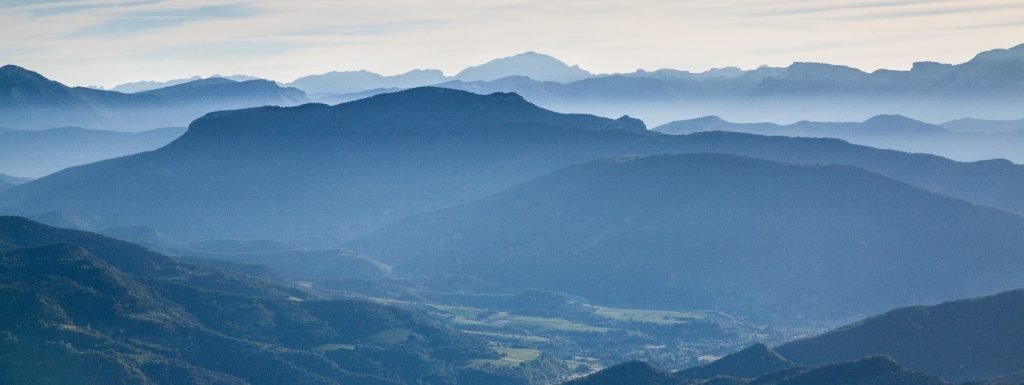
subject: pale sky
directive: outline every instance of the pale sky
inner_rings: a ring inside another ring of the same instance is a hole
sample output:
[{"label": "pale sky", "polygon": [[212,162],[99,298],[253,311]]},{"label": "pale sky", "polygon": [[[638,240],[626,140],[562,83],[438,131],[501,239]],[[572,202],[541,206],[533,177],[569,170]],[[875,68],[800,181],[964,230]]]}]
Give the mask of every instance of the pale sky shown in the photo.
[{"label": "pale sky", "polygon": [[1024,0],[731,0],[697,1],[643,0],[621,1],[595,0],[408,1],[386,0],[360,1],[298,0],[0,0],[0,64],[18,64],[66,84],[110,86],[134,80],[162,80],[212,74],[248,74],[286,82],[304,75],[330,71],[366,69],[391,75],[417,68],[438,68],[450,75],[467,66],[526,51],[542,52],[597,73],[630,72],[636,69],[672,68],[696,71],[725,66],[755,68],[760,65],[784,66],[798,60],[848,65],[870,71],[878,68],[907,69],[914,61],[964,62],[983,50],[1012,47],[1024,42]]}]

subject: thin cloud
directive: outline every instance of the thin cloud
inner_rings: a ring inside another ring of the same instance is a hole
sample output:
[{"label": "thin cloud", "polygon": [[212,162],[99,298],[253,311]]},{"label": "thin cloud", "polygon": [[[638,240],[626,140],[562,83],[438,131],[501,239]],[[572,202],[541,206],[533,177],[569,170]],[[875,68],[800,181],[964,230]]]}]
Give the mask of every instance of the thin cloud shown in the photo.
[{"label": "thin cloud", "polygon": [[798,15],[828,13],[873,9],[896,8],[903,8],[921,5],[930,5],[946,3],[950,3],[950,0],[891,0],[889,1],[853,2],[832,3],[834,4],[806,6],[806,1],[796,2],[785,2],[785,4],[799,4],[800,6],[791,6],[775,7],[752,12],[752,14],[764,16],[775,16]]},{"label": "thin cloud", "polygon": [[365,69],[383,73],[401,73],[413,68],[438,68],[449,74],[493,58],[531,50],[543,52],[599,73],[629,72],[637,68],[672,68],[695,71],[724,66],[755,68],[761,65],[784,66],[798,60],[842,64],[868,71],[880,68],[908,68],[917,60],[960,62],[983,50],[1021,44],[1021,27],[1009,21],[1024,18],[1024,2],[1009,0],[723,0],[712,2],[665,0],[564,0],[560,1],[518,0],[424,2],[417,0],[340,1],[328,0],[279,1],[263,0],[0,0],[0,62],[21,64],[68,83],[109,85],[143,79],[180,78],[209,73],[246,73],[272,79],[290,79],[333,70]]},{"label": "thin cloud", "polygon": [[873,20],[889,18],[904,18],[928,16],[951,15],[966,15],[987,12],[1014,10],[1024,10],[1024,4],[973,4],[971,5],[940,8],[919,9],[903,10],[871,13],[855,15],[840,16],[835,18],[849,20]]},{"label": "thin cloud", "polygon": [[259,10],[251,6],[239,4],[231,4],[229,5],[217,5],[192,8],[167,9],[126,13],[97,25],[91,26],[71,33],[72,36],[94,36],[98,35],[111,36],[136,33],[147,30],[166,28],[199,21],[245,18],[259,14]]},{"label": "thin cloud", "polygon": [[66,3],[73,3],[77,0],[6,0],[0,3],[0,8],[6,8],[6,9],[36,6],[49,4]]},{"label": "thin cloud", "polygon": [[76,13],[94,11],[104,9],[119,9],[160,3],[164,0],[139,0],[135,1],[125,1],[97,3],[76,3],[68,5],[61,5],[67,2],[53,2],[57,6],[38,7],[32,10],[32,17],[40,18],[50,16]]}]

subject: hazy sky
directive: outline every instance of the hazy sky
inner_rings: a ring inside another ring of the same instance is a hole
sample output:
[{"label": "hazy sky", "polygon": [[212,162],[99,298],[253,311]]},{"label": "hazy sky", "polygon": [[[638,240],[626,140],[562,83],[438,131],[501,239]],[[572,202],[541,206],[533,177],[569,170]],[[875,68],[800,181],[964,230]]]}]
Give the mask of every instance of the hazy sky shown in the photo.
[{"label": "hazy sky", "polygon": [[400,1],[254,0],[0,0],[0,63],[19,64],[71,85],[111,85],[141,79],[161,80],[198,75],[246,73],[286,82],[307,74],[338,70],[366,69],[392,74],[416,68],[439,68],[449,74],[493,58],[531,50],[546,53],[595,72],[630,72],[636,69],[672,68],[698,70],[730,65],[751,68],[764,64],[783,66],[795,61],[815,61],[849,65],[868,70],[880,68],[906,69],[915,61],[964,62],[980,51],[1024,44],[1024,0],[716,0],[712,1],[660,0],[607,1],[603,0]]}]

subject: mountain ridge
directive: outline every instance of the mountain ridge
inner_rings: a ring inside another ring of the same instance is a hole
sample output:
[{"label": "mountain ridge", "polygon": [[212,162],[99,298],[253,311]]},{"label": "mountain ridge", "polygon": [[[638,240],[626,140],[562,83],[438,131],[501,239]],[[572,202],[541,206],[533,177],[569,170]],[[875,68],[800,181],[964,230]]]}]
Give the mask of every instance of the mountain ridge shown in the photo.
[{"label": "mountain ridge", "polygon": [[1024,357],[1018,354],[1020,346],[1024,346],[1024,337],[1015,326],[1021,321],[1021,309],[1024,305],[1024,290],[1016,290],[983,297],[943,302],[937,305],[900,308],[812,337],[787,343],[776,348],[783,355],[798,362],[809,363],[833,361],[872,354],[884,354],[892,357],[911,368],[936,374],[953,381],[978,381],[1009,374],[1024,369]]},{"label": "mountain ridge", "polygon": [[737,132],[762,135],[819,138],[838,138],[856,144],[915,153],[929,153],[965,162],[995,159],[1007,159],[1016,163],[1024,163],[1024,152],[1019,150],[1024,141],[1024,127],[1015,121],[956,120],[939,125],[922,122],[900,115],[883,115],[875,116],[860,122],[822,122],[804,121],[783,125],[772,123],[733,123],[716,116],[709,116],[672,122],[653,128],[654,131],[675,135],[682,135],[710,131],[720,131]]},{"label": "mountain ridge", "polygon": [[[400,273],[413,276],[456,272],[515,287],[534,287],[571,293],[602,305],[673,309],[709,308],[744,314],[817,312],[838,317],[875,312],[897,306],[979,294],[1024,285],[1010,273],[1024,268],[1013,256],[1024,254],[1024,243],[1016,240],[1024,231],[1024,218],[936,194],[848,165],[801,166],[724,154],[675,154],[603,159],[565,168],[467,204],[417,215],[386,226],[345,245],[391,264]],[[959,229],[962,223],[970,223],[973,230]]]},{"label": "mountain ridge", "polygon": [[160,89],[131,94],[80,87],[68,87],[27,69],[13,65],[0,66],[0,124],[23,129],[43,129],[65,126],[103,127],[124,130],[139,130],[172,126],[184,126],[193,119],[211,111],[266,105],[294,105],[306,102],[305,94],[295,88],[282,88],[271,82],[263,80],[253,80],[241,82],[220,78],[196,80]]}]

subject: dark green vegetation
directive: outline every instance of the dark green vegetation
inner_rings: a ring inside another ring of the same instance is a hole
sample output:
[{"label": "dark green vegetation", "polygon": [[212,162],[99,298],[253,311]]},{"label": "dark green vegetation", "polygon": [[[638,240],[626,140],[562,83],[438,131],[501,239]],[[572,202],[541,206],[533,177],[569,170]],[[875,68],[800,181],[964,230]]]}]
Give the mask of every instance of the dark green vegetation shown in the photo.
[{"label": "dark green vegetation", "polygon": [[18,130],[0,131],[0,172],[15,175],[39,177],[70,167],[156,149],[168,144],[185,132],[185,128],[166,128],[134,133],[93,130],[74,127],[65,127],[38,131]]},{"label": "dark green vegetation", "polygon": [[550,382],[568,371],[566,366],[543,355],[513,365],[501,366],[485,364],[510,356],[494,346],[399,309],[362,300],[323,300],[306,292],[223,271],[186,264],[137,246],[91,233],[52,228],[18,217],[0,217],[0,310],[0,382],[15,384],[376,384],[461,383],[520,384]]},{"label": "dark green vegetation", "polygon": [[7,65],[0,68],[0,125],[19,129],[45,129],[68,126],[138,131],[164,127],[183,126],[206,113],[220,110],[269,105],[296,105],[306,101],[304,93],[296,89],[279,87],[271,81],[255,80],[241,82],[220,78],[203,79],[147,92],[132,94],[78,87],[69,87],[21,67]]},{"label": "dark green vegetation", "polygon": [[778,351],[794,361],[811,364],[847,360],[874,354],[884,354],[915,370],[937,374],[950,381],[981,380],[1024,370],[1024,291],[1013,291],[987,297],[950,302],[932,306],[921,306],[898,309],[815,337],[796,341],[778,347]]},{"label": "dark green vegetation", "polygon": [[[775,135],[797,137],[818,137],[837,138],[864,145],[910,152],[935,154],[959,160],[969,161],[999,158],[1007,159],[1019,163],[1024,161],[1024,129],[1019,121],[998,121],[960,120],[940,126],[918,121],[901,116],[889,115],[879,115],[863,122],[851,123],[811,122],[803,121],[787,125],[768,123],[732,123],[713,116],[673,122],[654,128],[658,132],[679,135],[711,131],[739,132],[762,135]],[[947,130],[946,125],[953,127]]]},{"label": "dark green vegetation", "polygon": [[876,313],[893,307],[977,295],[1020,287],[1024,268],[1024,221],[1020,217],[935,194],[849,166],[796,166],[729,155],[691,154],[602,160],[571,167],[523,184],[471,204],[420,215],[389,226],[348,246],[379,258],[406,275],[460,273],[515,287],[538,287],[572,293],[609,306],[686,309],[719,309],[750,314],[808,314],[842,316]]}]

